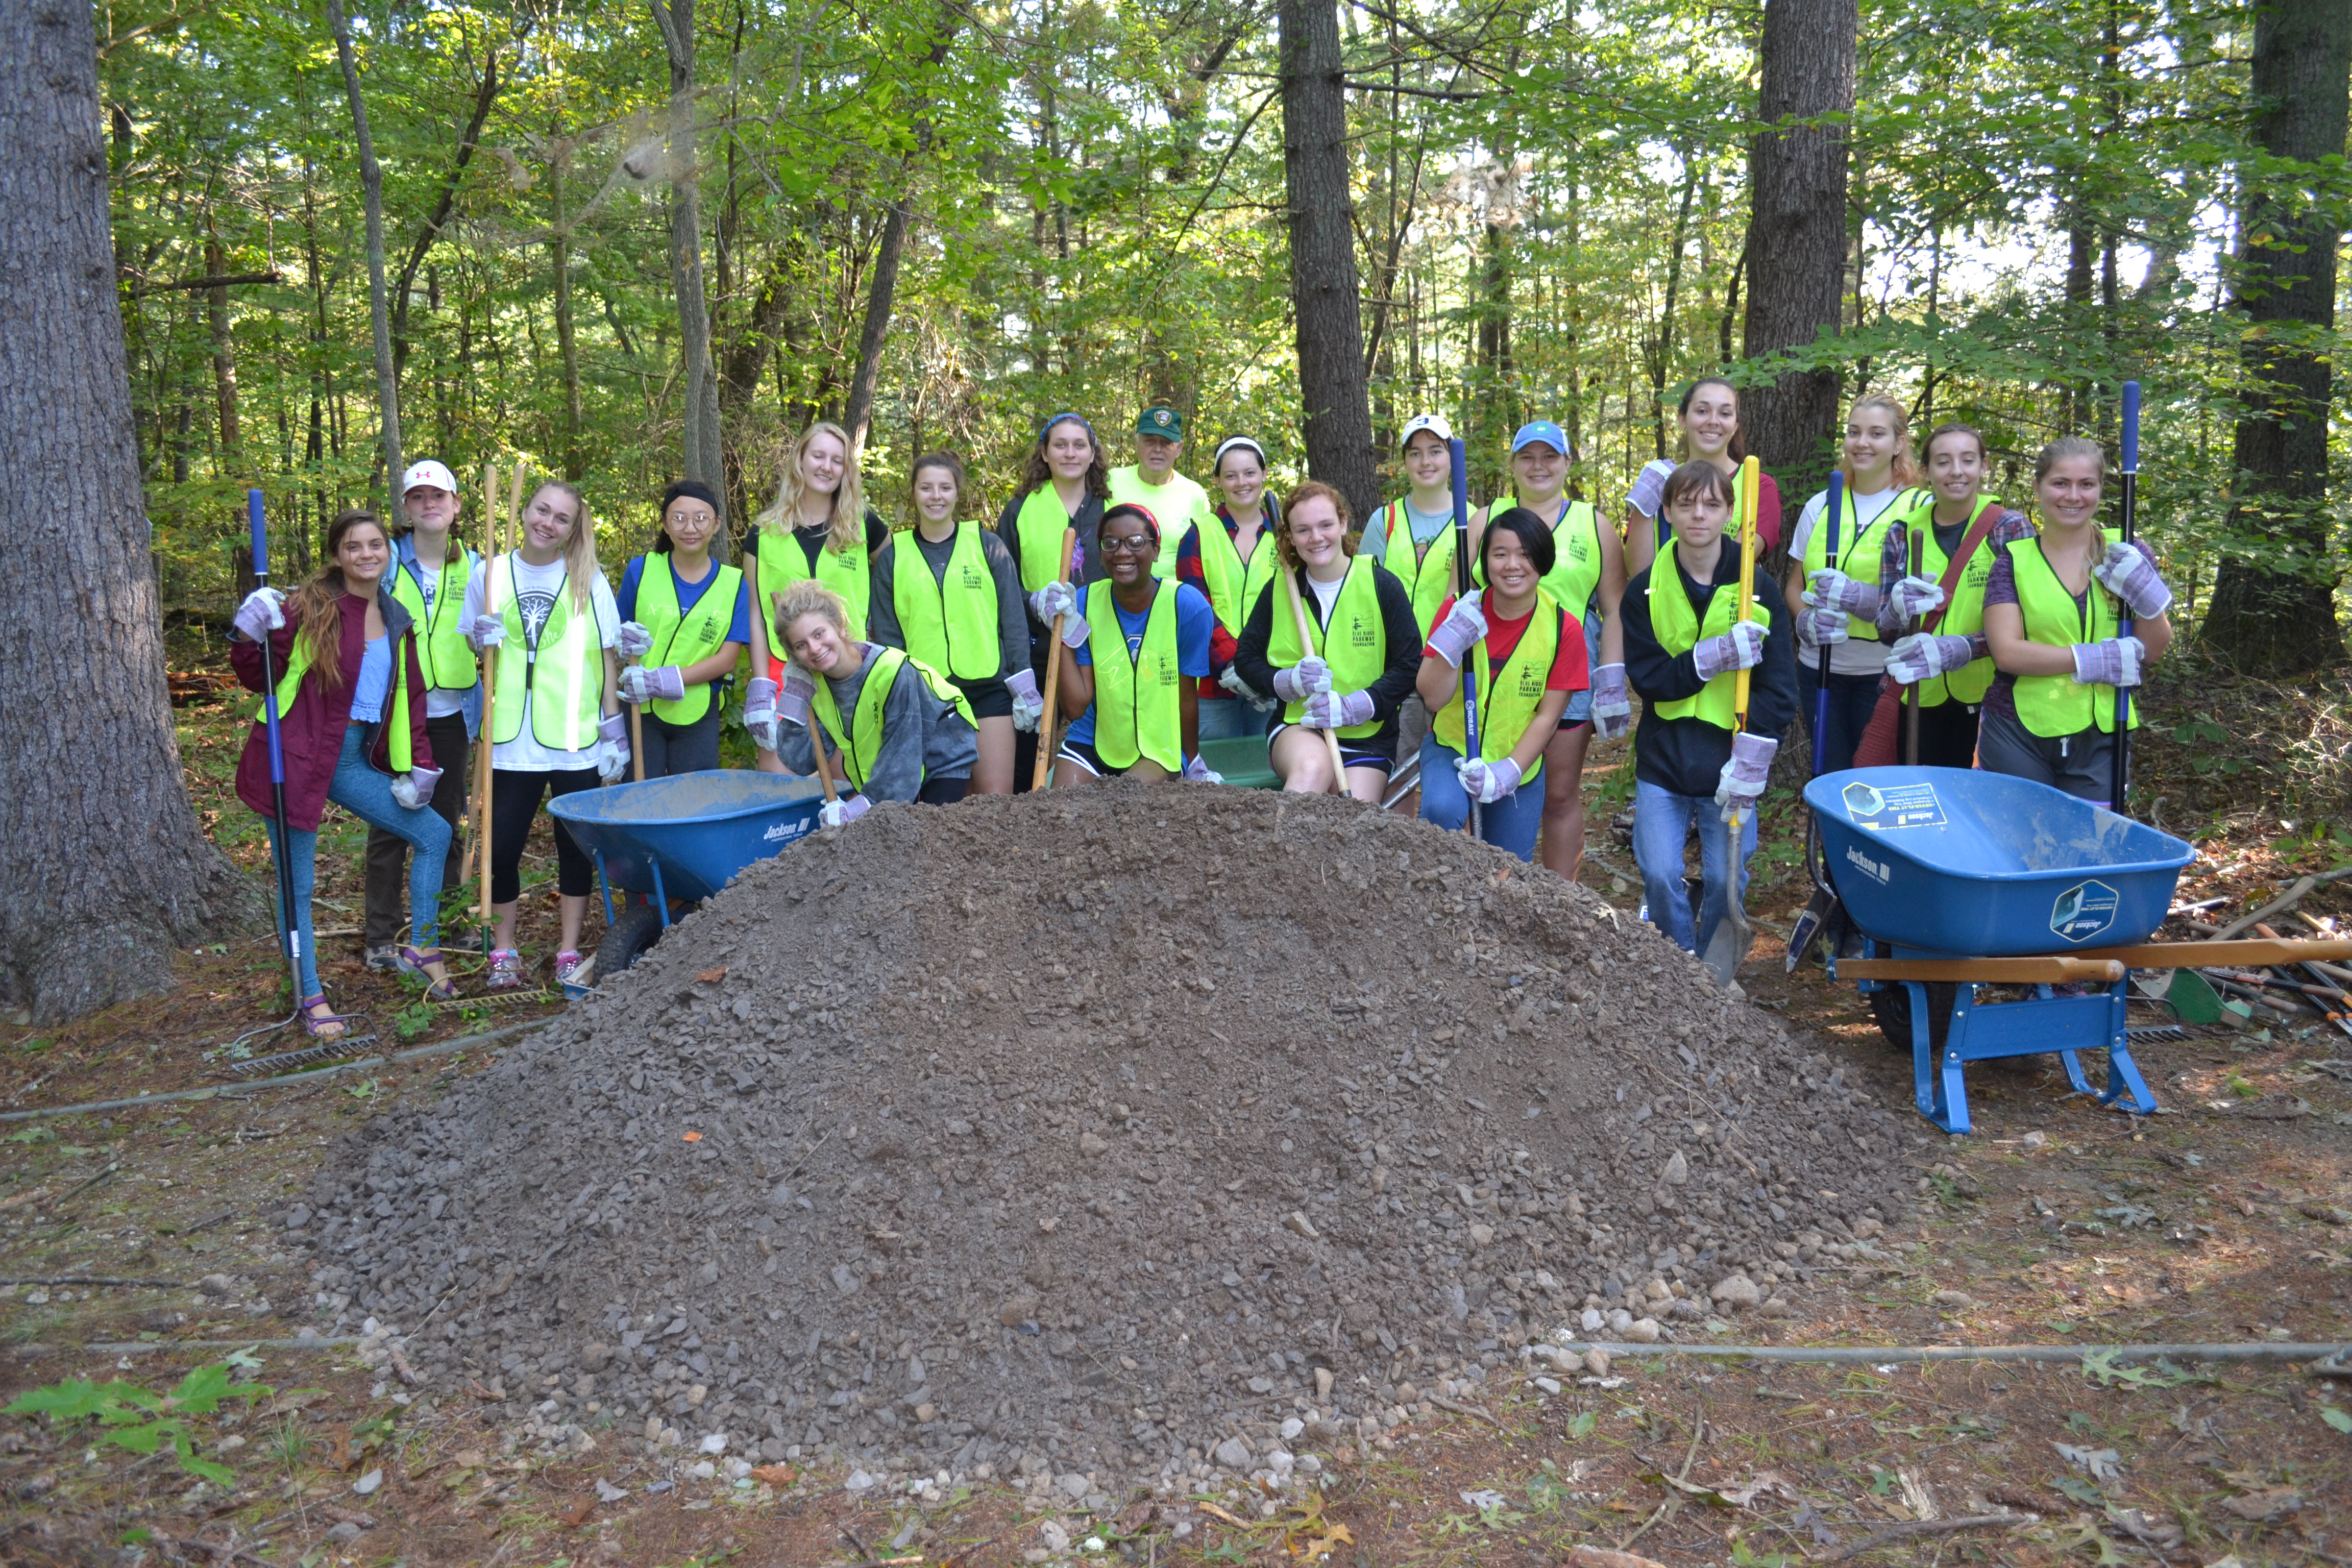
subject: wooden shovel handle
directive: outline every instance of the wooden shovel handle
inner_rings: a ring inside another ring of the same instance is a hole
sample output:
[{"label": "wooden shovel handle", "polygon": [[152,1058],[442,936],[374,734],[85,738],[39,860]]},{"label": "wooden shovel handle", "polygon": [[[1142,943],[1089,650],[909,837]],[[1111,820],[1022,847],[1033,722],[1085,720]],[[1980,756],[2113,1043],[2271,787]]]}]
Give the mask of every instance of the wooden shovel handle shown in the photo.
[{"label": "wooden shovel handle", "polygon": [[821,721],[817,718],[812,702],[807,726],[811,740],[815,767],[826,803],[835,803],[838,798],[826,751],[827,736]]},{"label": "wooden shovel handle", "polygon": [[[1062,650],[1061,637],[1064,616],[1057,615],[1052,623],[1048,651],[1048,667],[1043,693],[1044,710],[1039,721],[1038,745],[1032,786],[1035,792],[1048,788],[1054,748],[1054,735],[1057,716],[1057,699]],[[1077,538],[1075,527],[1066,528],[1061,550],[1059,570],[1055,581],[1067,582]]]}]

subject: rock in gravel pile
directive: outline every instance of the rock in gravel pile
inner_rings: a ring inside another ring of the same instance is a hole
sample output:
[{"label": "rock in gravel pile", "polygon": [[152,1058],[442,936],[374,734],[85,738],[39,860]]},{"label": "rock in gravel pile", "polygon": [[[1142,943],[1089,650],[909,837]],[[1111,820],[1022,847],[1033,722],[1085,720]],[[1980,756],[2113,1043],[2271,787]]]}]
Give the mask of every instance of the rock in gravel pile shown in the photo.
[{"label": "rock in gravel pile", "polygon": [[727,1433],[730,1455],[812,1453],[1089,1487],[1313,1461],[1375,1436],[1443,1377],[1452,1390],[1590,1307],[1675,1322],[1777,1298],[1820,1253],[1900,1218],[1902,1125],[1765,1013],[1717,992],[1697,963],[1583,890],[1458,836],[1341,802],[1228,790],[1118,785],[928,808],[887,806],[752,868],[585,1003],[429,1108],[396,1110],[345,1137],[289,1221],[321,1264],[316,1280],[397,1331],[427,1382],[479,1386],[541,1427],[614,1420],[656,1439]]}]

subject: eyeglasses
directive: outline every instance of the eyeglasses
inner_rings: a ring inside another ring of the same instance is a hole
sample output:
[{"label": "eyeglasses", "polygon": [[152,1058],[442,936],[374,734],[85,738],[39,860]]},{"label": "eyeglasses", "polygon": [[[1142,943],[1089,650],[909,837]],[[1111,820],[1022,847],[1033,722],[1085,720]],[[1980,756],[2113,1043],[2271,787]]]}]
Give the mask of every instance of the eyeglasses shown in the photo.
[{"label": "eyeglasses", "polygon": [[1132,554],[1136,555],[1157,553],[1157,542],[1147,537],[1124,538],[1102,535],[1099,539],[1099,547],[1105,554]]}]

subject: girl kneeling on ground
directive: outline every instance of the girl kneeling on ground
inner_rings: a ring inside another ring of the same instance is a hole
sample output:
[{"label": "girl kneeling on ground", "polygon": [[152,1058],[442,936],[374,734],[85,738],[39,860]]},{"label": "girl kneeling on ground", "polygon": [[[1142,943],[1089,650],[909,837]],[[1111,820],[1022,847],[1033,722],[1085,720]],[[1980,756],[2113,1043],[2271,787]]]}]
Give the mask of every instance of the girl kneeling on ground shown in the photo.
[{"label": "girl kneeling on ground", "polygon": [[1105,510],[1097,538],[1108,574],[1078,595],[1067,583],[1052,584],[1037,596],[1042,618],[1063,617],[1059,702],[1071,725],[1054,763],[1053,787],[1070,787],[1113,775],[1159,781],[1180,776],[1197,782],[1218,782],[1199,756],[1198,682],[1211,674],[1214,611],[1199,589],[1154,575],[1160,547],[1160,525],[1150,510],[1136,503],[1119,503]]},{"label": "girl kneeling on ground", "polygon": [[[1998,674],[1985,697],[1978,741],[1979,765],[1989,771],[2029,778],[2113,809],[2115,732],[2118,689],[2139,686],[2145,663],[2161,656],[2173,638],[2168,613],[2172,595],[2145,543],[2110,541],[2097,520],[2103,489],[2105,449],[2087,438],[2071,436],[2049,444],[2037,460],[2035,484],[2042,525],[2039,535],[2010,540],[1995,562],[1984,591],[1984,631]],[[2134,618],[2130,636],[2120,635],[2119,607]],[[2140,724],[2135,703],[2129,727]]]},{"label": "girl kneeling on ground", "polygon": [[310,1037],[329,1040],[345,1034],[348,1021],[331,1012],[318,978],[311,913],[319,821],[329,800],[410,845],[411,943],[396,954],[399,970],[425,978],[436,1001],[457,996],[436,943],[444,862],[453,831],[430,804],[439,774],[426,735],[425,685],[410,613],[383,584],[393,559],[391,543],[375,514],[354,510],[334,519],[325,542],[329,564],[289,601],[275,589],[257,589],[237,609],[231,648],[232,665],[244,686],[261,690],[261,637],[269,638],[280,724],[287,821],[274,817],[266,721],[257,718],[238,763],[238,797],[266,818],[274,852],[289,862],[295,909],[278,912],[299,934],[302,1023]]},{"label": "girl kneeling on ground", "polygon": [[840,595],[820,582],[802,578],[777,595],[776,623],[788,660],[771,736],[754,735],[796,773],[816,773],[815,741],[808,726],[812,711],[824,728],[830,768],[856,792],[826,805],[820,816],[832,827],[863,816],[877,800],[950,805],[966,795],[978,754],[978,727],[967,698],[945,677],[902,650],[852,638],[849,634],[850,609]]},{"label": "girl kneeling on ground", "polygon": [[1410,596],[1400,580],[1353,547],[1346,500],[1333,486],[1310,480],[1286,501],[1274,541],[1308,619],[1310,646],[1303,646],[1290,591],[1280,579],[1261,588],[1242,632],[1235,664],[1244,680],[1255,689],[1271,690],[1286,705],[1269,739],[1269,763],[1289,791],[1327,795],[1336,787],[1322,730],[1337,732],[1347,794],[1380,805],[1396,761],[1401,703],[1413,690],[1423,643]]},{"label": "girl kneeling on ground", "polygon": [[[1556,565],[1554,532],[1535,512],[1514,507],[1487,522],[1479,548],[1486,588],[1468,599],[1448,599],[1441,608],[1422,658],[1416,688],[1434,716],[1422,755],[1420,816],[1452,831],[1468,820],[1473,799],[1482,805],[1482,837],[1530,862],[1545,809],[1544,788],[1524,789],[1541,773],[1544,753],[1573,694],[1588,689],[1587,646],[1579,620],[1540,588],[1541,578]],[[1477,705],[1478,756],[1469,758],[1460,671],[1465,656],[1472,656]]]},{"label": "girl kneeling on ground", "polygon": [[971,774],[972,794],[1013,794],[1016,730],[1034,731],[1045,708],[1030,664],[1026,609],[1016,565],[1003,539],[976,521],[958,521],[965,474],[961,460],[944,451],[917,458],[910,478],[917,525],[894,533],[891,546],[874,558],[870,609],[872,641],[910,653],[961,690],[978,722],[979,759]]},{"label": "girl kneeling on ground", "polygon": [[[496,927],[488,989],[509,992],[527,984],[516,935],[520,859],[542,798],[592,789],[625,777],[630,754],[620,703],[616,647],[621,619],[608,583],[597,563],[592,526],[579,491],[564,480],[541,483],[524,510],[520,548],[476,569],[466,598],[468,637],[478,651],[499,647],[492,696],[489,873]],[[560,934],[554,978],[567,982],[583,962],[578,947],[595,871],[590,858],[559,820],[552,826],[558,862]]]},{"label": "girl kneeling on ground", "polygon": [[750,595],[740,569],[713,563],[709,550],[719,527],[716,497],[698,480],[672,483],[662,499],[663,523],[651,552],[628,562],[618,600],[621,625],[615,649],[624,659],[642,660],[620,670],[619,686],[624,702],[649,705],[641,721],[645,775],[648,779],[719,768],[720,682],[731,676],[751,637]]},{"label": "girl kneeling on ground", "polygon": [[[1630,584],[1623,603],[1627,678],[1646,703],[1636,734],[1634,848],[1653,924],[1686,952],[1702,952],[1727,909],[1735,873],[1743,890],[1757,835],[1755,804],[1763,792],[1778,740],[1795,717],[1797,694],[1790,618],[1781,593],[1759,564],[1748,619],[1737,619],[1741,551],[1723,534],[1736,509],[1732,479],[1702,458],[1679,467],[1664,485],[1661,503],[1673,529],[1673,545]],[[1685,877],[1685,844],[1695,817],[1699,829],[1704,891],[1695,929]],[[1751,670],[1746,729],[1737,721],[1737,675]],[[1735,868],[1726,825],[1735,809],[1744,814]]]}]

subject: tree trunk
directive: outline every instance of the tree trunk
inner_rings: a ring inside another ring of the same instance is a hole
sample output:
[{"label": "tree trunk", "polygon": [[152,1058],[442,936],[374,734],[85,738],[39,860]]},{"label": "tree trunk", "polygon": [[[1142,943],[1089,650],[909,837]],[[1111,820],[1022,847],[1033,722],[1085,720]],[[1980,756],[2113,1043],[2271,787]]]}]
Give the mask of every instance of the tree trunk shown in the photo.
[{"label": "tree trunk", "polygon": [[382,453],[387,496],[398,490],[403,461],[398,396],[398,374],[392,344],[385,272],[382,172],[375,154],[346,16],[341,0],[326,0],[326,8],[338,53],[352,121],[363,188],[367,255],[371,283],[371,314],[379,397]]},{"label": "tree trunk", "polygon": [[89,6],[66,0],[20,0],[0,14],[0,441],[16,480],[0,491],[0,1005],[46,1024],[173,986],[174,949],[254,929],[264,906],[201,831],[185,792],[169,700],[113,263]]},{"label": "tree trunk", "polygon": [[[2333,522],[2326,506],[2327,429],[2333,391],[2329,360],[2312,340],[2334,330],[2338,238],[2331,205],[2315,206],[2301,199],[2299,177],[2249,170],[2244,175],[2236,303],[2250,329],[2242,337],[2242,392],[2233,448],[2237,481],[2227,531],[2236,547],[2224,555],[2200,633],[2207,642],[2251,672],[2274,676],[2297,674],[2341,662],[2346,649],[2332,605],[2340,565],[2330,551]],[[2352,72],[2352,4],[2346,0],[2288,0],[2256,12],[2252,85],[2258,110],[2253,139],[2268,157],[2315,164],[2345,153],[2347,130],[2347,72]]]},{"label": "tree trunk", "polygon": [[1309,472],[1345,493],[1357,518],[1368,517],[1381,499],[1368,395],[1359,279],[1354,247],[1345,97],[1337,10],[1333,0],[1281,0],[1278,16],[1290,273]]},{"label": "tree trunk", "polygon": [[402,268],[396,287],[392,290],[392,334],[395,379],[404,369],[411,346],[406,329],[410,297],[416,273],[450,217],[466,171],[478,145],[481,132],[499,91],[500,79],[495,45],[487,55],[483,79],[451,165],[445,175],[435,207],[421,229]]},{"label": "tree trunk", "polygon": [[582,445],[583,418],[578,348],[570,279],[571,246],[564,184],[572,142],[559,137],[548,163],[551,215],[550,245],[553,306],[560,353],[564,410],[563,473],[566,479],[576,483],[585,472]]},{"label": "tree trunk", "polygon": [[717,380],[712,361],[699,229],[697,129],[696,125],[694,0],[650,0],[652,11],[664,40],[670,68],[670,126],[667,149],[672,190],[668,205],[670,270],[678,310],[684,376],[683,434],[683,476],[703,481],[723,494],[724,478]]},{"label": "tree trunk", "polygon": [[[226,284],[209,288],[205,292],[218,418],[222,468],[234,474],[239,467],[241,436],[233,342],[228,315],[228,293]],[[226,272],[225,253],[216,234],[208,230],[205,246],[208,275],[218,278]]]},{"label": "tree trunk", "polygon": [[[1840,323],[1847,237],[1848,138],[1843,126],[1798,126],[1758,133],[1749,145],[1751,214],[1744,256],[1747,300],[1744,352],[1751,359],[1780,350],[1803,347]],[[1767,0],[1759,52],[1759,117],[1768,126],[1853,111],[1858,24],[1857,0]],[[1791,373],[1746,390],[1742,402],[1749,448],[1781,482],[1784,495],[1804,496],[1827,468],[1822,443],[1835,426],[1842,378],[1835,367]]]},{"label": "tree trunk", "polygon": [[1649,363],[1654,456],[1662,460],[1666,455],[1665,423],[1663,412],[1668,374],[1672,367],[1675,338],[1675,320],[1690,215],[1698,179],[1696,156],[1687,148],[1678,150],[1685,163],[1685,179],[1677,207],[1668,261],[1668,268],[1657,333],[1650,346]]}]

